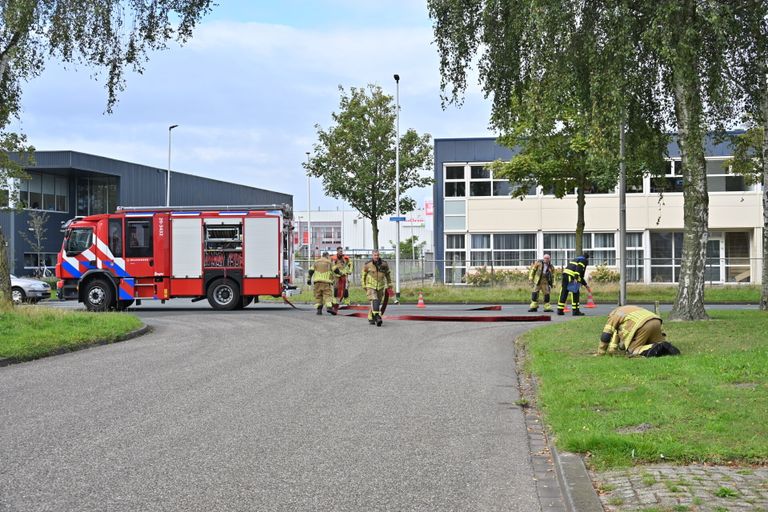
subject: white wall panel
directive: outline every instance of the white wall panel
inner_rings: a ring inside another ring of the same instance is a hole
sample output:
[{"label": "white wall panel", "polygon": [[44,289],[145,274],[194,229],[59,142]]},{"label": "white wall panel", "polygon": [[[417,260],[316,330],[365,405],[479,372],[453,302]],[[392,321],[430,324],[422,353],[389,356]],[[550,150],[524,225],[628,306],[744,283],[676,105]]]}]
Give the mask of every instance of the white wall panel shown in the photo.
[{"label": "white wall panel", "polygon": [[202,239],[201,218],[171,218],[172,234],[172,261],[171,276],[179,278],[197,278],[201,277],[202,265]]},{"label": "white wall panel", "polygon": [[245,269],[245,277],[251,278],[266,277],[274,278],[280,275],[279,228],[279,218],[269,217],[267,218],[246,218],[244,233]]}]

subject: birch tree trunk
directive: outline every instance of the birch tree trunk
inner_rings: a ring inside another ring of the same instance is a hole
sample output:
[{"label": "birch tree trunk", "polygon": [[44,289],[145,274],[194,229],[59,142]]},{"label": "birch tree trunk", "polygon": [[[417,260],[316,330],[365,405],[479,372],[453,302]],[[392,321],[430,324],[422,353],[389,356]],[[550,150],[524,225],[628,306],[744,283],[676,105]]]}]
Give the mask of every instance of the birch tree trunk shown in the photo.
[{"label": "birch tree trunk", "polygon": [[704,131],[702,127],[702,105],[699,80],[696,70],[695,61],[690,61],[691,67],[678,64],[672,76],[675,99],[675,113],[677,121],[683,171],[684,223],[684,238],[678,292],[669,318],[676,320],[698,320],[709,319],[704,307],[704,295],[706,252],[708,237],[708,198],[704,152]]},{"label": "birch tree trunk", "polygon": [[379,250],[379,237],[378,218],[372,218],[371,221],[373,249],[375,250]]},{"label": "birch tree trunk", "polygon": [[762,263],[762,290],[760,302],[760,310],[764,311],[768,310],[768,62],[762,61],[758,68],[760,88],[763,93],[761,96],[760,106],[763,128],[762,159],[763,207],[763,219],[762,240],[763,244]]},{"label": "birch tree trunk", "polygon": [[583,236],[585,225],[585,206],[586,202],[585,191],[585,184],[582,182],[579,187],[577,193],[577,219],[575,237],[576,237],[575,246],[576,256],[582,255],[584,250],[583,247]]},{"label": "birch tree trunk", "polygon": [[1,228],[0,231],[0,276],[2,276],[0,279],[0,310],[6,309],[12,306],[12,301],[10,279],[10,270],[8,260],[8,253],[6,245],[6,239]]}]

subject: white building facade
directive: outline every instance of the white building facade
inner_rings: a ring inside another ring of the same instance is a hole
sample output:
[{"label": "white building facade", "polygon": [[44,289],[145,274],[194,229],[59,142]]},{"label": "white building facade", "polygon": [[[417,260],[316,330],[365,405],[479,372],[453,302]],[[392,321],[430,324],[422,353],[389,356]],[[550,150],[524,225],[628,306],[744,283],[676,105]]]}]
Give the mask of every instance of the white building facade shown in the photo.
[{"label": "white building facade", "polygon": [[[551,254],[555,265],[562,266],[575,255],[576,194],[560,199],[547,194],[539,187],[529,190],[524,200],[509,198],[509,183],[505,180],[496,180],[487,165],[496,160],[509,160],[516,152],[497,144],[494,138],[435,139],[435,174],[434,197],[436,259],[442,281],[452,284],[465,283],[466,275],[482,267],[525,268],[545,253]],[[729,143],[709,140],[706,149],[707,173],[709,196],[709,237],[705,280],[710,283],[759,283],[761,274],[762,250],[762,185],[747,185],[743,177],[731,173],[726,161],[732,156]],[[683,230],[683,198],[679,147],[671,142],[665,177],[660,179],[645,178],[642,184],[627,192],[627,263],[629,280],[644,283],[676,283],[679,277]],[[591,266],[600,265],[617,268],[619,247],[619,197],[616,189],[599,193],[586,194],[584,249],[592,253]]]},{"label": "white building facade", "polygon": [[[373,237],[370,219],[362,217],[356,210],[314,210],[310,212],[304,211],[294,211],[295,229],[294,245],[302,258],[307,258],[307,246],[311,247],[311,252],[315,257],[324,251],[335,252],[337,246],[343,246],[346,253],[354,255],[369,255],[373,249]],[[400,242],[414,236],[418,238],[417,245],[424,243],[422,253],[433,253],[433,218],[431,208],[424,208],[403,214],[406,220],[400,223]],[[379,236],[379,247],[381,251],[393,252],[396,245],[397,231],[396,223],[387,216],[378,220]],[[311,225],[311,243],[308,243],[307,224]]]}]

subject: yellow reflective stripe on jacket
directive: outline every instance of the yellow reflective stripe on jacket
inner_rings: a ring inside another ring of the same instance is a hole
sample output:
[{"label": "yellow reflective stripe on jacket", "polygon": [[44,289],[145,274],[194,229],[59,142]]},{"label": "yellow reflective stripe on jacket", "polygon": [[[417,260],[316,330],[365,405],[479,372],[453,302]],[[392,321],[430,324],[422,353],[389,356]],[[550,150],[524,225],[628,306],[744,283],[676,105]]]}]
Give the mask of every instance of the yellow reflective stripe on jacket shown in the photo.
[{"label": "yellow reflective stripe on jacket", "polygon": [[328,271],[326,272],[315,272],[313,275],[313,280],[316,282],[323,282],[332,283],[333,281],[332,272]]}]

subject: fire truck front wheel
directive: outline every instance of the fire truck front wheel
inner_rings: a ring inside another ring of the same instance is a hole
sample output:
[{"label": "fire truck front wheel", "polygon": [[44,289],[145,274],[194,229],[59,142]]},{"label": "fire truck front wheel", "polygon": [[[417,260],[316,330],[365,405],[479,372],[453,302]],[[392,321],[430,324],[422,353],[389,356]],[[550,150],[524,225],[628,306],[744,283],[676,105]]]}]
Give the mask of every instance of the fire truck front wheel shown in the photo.
[{"label": "fire truck front wheel", "polygon": [[240,293],[238,285],[232,279],[220,278],[212,282],[208,287],[207,296],[209,303],[213,309],[220,310],[232,310],[236,308],[240,305]]},{"label": "fire truck front wheel", "polygon": [[83,301],[88,311],[106,311],[110,309],[114,306],[114,293],[112,285],[103,279],[94,279],[88,282],[84,291]]}]

